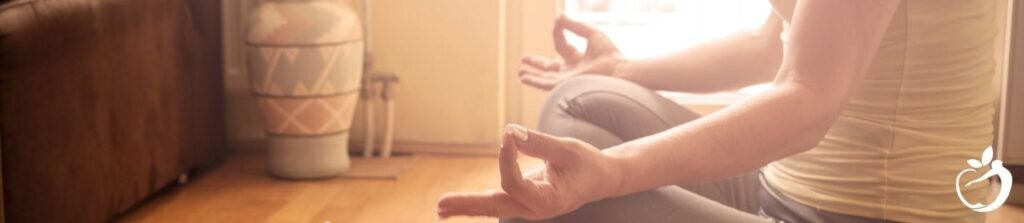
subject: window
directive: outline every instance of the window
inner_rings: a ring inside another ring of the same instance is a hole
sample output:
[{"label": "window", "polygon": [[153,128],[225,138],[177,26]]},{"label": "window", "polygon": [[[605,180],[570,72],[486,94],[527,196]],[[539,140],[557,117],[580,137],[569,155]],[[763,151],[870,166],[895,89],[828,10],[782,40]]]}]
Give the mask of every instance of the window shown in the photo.
[{"label": "window", "polygon": [[[648,57],[667,53],[742,30],[758,28],[764,21],[771,9],[767,0],[566,0],[565,13],[573,18],[595,26],[607,33],[627,57]],[[582,39],[576,38],[570,42],[582,48],[584,45]]]},{"label": "window", "polygon": [[[565,0],[565,13],[570,17],[592,25],[605,32],[620,49],[627,58],[640,58],[661,55],[684,49],[703,42],[739,31],[759,28],[771,11],[769,0]],[[662,93],[680,103],[689,104],[725,105],[765,90],[767,86],[753,86],[737,92],[730,92],[699,96],[681,93]],[[586,47],[583,39],[569,35],[569,43],[582,50]]]}]

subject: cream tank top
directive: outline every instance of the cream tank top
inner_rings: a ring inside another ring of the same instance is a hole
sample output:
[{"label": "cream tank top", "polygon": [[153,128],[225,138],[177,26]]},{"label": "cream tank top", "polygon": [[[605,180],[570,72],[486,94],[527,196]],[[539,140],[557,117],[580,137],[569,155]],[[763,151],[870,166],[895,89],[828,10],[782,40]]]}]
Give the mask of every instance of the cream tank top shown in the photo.
[{"label": "cream tank top", "polygon": [[[903,222],[982,222],[985,215],[972,211],[960,202],[955,190],[955,179],[960,171],[969,167],[965,160],[979,158],[983,150],[991,144],[993,137],[994,92],[992,80],[995,74],[994,39],[996,32],[994,0],[903,0],[894,15],[867,74],[857,87],[841,115],[818,145],[811,150],[772,162],[763,169],[768,184],[788,197],[807,206],[837,213]],[[968,200],[982,202],[989,190],[988,182],[961,189]],[[788,22],[792,15],[795,0],[772,0],[775,13]],[[782,38],[787,42],[787,35],[784,31]]]}]

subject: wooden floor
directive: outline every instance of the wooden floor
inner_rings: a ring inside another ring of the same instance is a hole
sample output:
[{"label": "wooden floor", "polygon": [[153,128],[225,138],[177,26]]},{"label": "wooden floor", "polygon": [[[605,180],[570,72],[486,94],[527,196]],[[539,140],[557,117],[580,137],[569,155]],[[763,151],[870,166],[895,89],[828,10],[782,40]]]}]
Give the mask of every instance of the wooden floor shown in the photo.
[{"label": "wooden floor", "polygon": [[[263,157],[259,154],[250,152],[229,157],[224,164],[192,180],[185,185],[161,194],[123,217],[120,222],[289,222],[379,223],[436,222],[434,210],[438,197],[446,191],[483,190],[500,188],[496,158],[483,156],[419,156],[411,167],[395,181],[376,180],[335,179],[311,181],[291,181],[276,179],[268,176],[265,171]],[[988,223],[1024,222],[1024,207],[1005,206],[989,215]],[[445,222],[496,222],[492,219],[470,218],[454,218]],[[522,162],[523,169],[539,165],[539,161],[530,159]]]},{"label": "wooden floor", "polygon": [[[159,195],[119,220],[125,222],[289,222],[379,223],[435,222],[435,209],[437,200],[444,192],[469,190],[473,191],[500,188],[496,157],[480,156],[418,156],[413,165],[396,180],[336,179],[309,181],[291,181],[272,178],[266,174],[263,157],[255,152],[231,156],[220,166],[192,180],[186,185]],[[491,219],[477,219],[461,218],[445,222],[496,222]],[[539,165],[539,160],[523,160],[523,168]]]}]

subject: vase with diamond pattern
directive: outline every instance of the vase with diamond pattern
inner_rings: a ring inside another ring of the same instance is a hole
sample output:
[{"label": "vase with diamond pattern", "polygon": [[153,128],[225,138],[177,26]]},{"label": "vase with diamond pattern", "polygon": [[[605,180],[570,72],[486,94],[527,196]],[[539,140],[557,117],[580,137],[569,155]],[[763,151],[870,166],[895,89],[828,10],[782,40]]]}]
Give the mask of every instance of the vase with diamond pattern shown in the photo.
[{"label": "vase with diamond pattern", "polygon": [[348,145],[349,131],[358,97],[363,64],[364,44],[359,18],[343,1],[331,0],[263,0],[254,10],[249,19],[249,30],[246,43],[246,56],[253,93],[257,99],[267,137],[268,169],[272,175],[284,178],[297,179],[323,178],[337,175],[349,169]]}]

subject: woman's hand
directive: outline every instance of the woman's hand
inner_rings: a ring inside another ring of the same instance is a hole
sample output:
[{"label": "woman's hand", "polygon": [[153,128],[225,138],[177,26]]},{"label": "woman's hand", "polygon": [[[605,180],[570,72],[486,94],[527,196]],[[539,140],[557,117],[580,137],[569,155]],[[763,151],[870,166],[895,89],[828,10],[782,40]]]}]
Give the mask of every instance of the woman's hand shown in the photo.
[{"label": "woman's hand", "polygon": [[[512,124],[506,127],[499,162],[503,191],[496,191],[477,193],[449,193],[444,195],[439,202],[437,211],[440,218],[455,216],[486,216],[502,218],[522,218],[530,220],[537,220],[555,217],[575,210],[584,204],[617,194],[622,178],[622,171],[618,160],[601,152],[597,148],[576,139],[555,137],[526,129],[520,126]],[[527,155],[546,160],[546,165],[534,174],[525,178],[521,174],[516,158],[520,150]]]},{"label": "woman's hand", "polygon": [[[527,56],[522,59],[522,65],[519,72],[519,76],[522,83],[545,90],[550,90],[562,81],[570,77],[583,74],[592,74],[613,75],[626,60],[617,48],[604,33],[588,25],[570,19],[560,14],[555,23],[553,33],[554,43],[556,50],[563,59],[565,63],[538,56]],[[574,47],[567,43],[564,33],[565,29],[587,40],[587,47],[586,52],[582,54]]]}]

